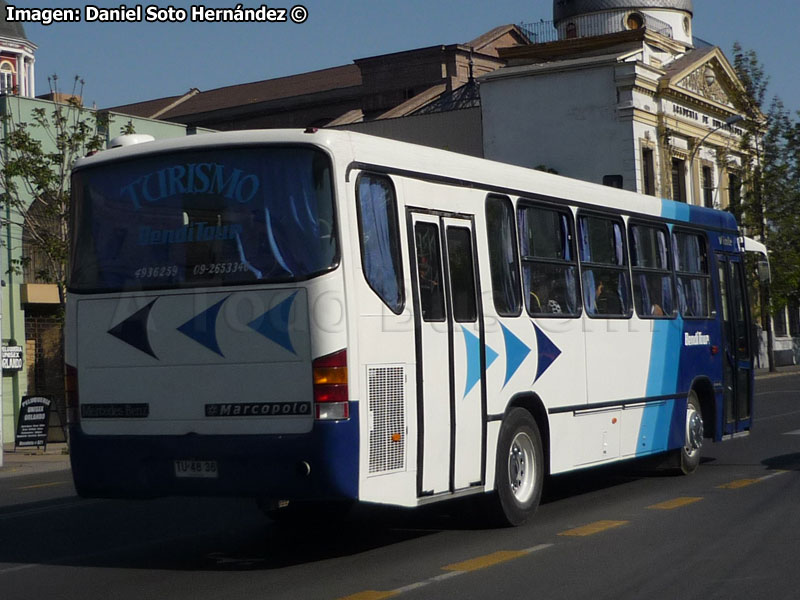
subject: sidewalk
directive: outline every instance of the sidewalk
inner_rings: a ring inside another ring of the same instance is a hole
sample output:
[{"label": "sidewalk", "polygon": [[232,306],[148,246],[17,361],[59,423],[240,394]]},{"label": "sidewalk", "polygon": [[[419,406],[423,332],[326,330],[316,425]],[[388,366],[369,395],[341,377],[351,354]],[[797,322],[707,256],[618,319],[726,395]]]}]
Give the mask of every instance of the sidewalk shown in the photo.
[{"label": "sidewalk", "polygon": [[47,445],[46,450],[28,449],[20,448],[3,451],[3,465],[0,469],[0,479],[4,478],[56,471],[68,470],[70,466],[65,443],[53,443]]},{"label": "sidewalk", "polygon": [[767,368],[755,370],[755,378],[757,379],[777,377],[787,375],[797,374],[800,373],[800,365],[794,365],[792,366],[777,367],[775,373],[770,373]]}]

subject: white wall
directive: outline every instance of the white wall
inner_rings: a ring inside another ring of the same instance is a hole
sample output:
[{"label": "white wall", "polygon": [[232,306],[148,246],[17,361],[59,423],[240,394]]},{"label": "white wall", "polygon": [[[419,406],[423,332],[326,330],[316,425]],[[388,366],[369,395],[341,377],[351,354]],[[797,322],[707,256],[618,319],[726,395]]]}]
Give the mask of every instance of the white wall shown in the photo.
[{"label": "white wall", "polygon": [[614,63],[588,69],[562,70],[543,73],[524,69],[508,70],[522,76],[488,78],[481,83],[484,153],[486,158],[532,168],[542,165],[556,170],[560,174],[601,184],[604,175],[624,175],[624,189],[636,190],[633,130],[629,118],[621,118],[618,113]]},{"label": "white wall", "polygon": [[479,157],[483,155],[481,116],[481,108],[471,108],[456,111],[355,123],[341,126],[337,128],[433,147]]}]

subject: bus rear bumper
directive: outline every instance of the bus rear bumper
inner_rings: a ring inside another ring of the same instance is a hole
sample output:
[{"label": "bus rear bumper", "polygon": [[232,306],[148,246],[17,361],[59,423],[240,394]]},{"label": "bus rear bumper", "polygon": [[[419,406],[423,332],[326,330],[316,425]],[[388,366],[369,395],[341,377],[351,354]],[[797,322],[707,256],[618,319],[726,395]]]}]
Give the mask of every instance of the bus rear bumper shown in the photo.
[{"label": "bus rear bumper", "polygon": [[[348,421],[317,423],[311,433],[302,435],[268,436],[97,436],[87,435],[74,425],[70,427],[70,450],[72,471],[76,489],[80,496],[114,498],[149,498],[172,495],[257,497],[279,500],[358,499],[358,422],[352,418]],[[192,461],[213,465],[215,473],[204,476],[177,476],[176,461]]]}]

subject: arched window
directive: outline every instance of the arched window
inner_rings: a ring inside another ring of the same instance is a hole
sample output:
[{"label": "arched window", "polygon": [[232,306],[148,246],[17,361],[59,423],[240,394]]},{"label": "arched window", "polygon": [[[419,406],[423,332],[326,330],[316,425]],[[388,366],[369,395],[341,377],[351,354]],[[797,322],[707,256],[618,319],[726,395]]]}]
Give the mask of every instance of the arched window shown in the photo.
[{"label": "arched window", "polygon": [[5,94],[10,94],[14,93],[14,69],[12,64],[7,61],[3,61],[0,65],[0,93]]}]

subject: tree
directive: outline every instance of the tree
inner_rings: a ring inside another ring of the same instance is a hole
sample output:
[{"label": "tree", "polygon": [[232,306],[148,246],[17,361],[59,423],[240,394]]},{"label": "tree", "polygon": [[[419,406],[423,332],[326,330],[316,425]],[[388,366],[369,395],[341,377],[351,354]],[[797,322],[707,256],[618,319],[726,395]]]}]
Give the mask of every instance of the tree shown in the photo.
[{"label": "tree", "polygon": [[14,96],[6,96],[6,111],[2,118],[5,132],[0,160],[0,175],[2,182],[0,193],[0,207],[5,215],[10,215],[10,222],[3,225],[18,225],[22,227],[25,250],[21,259],[15,259],[9,268],[18,271],[31,264],[35,256],[35,275],[40,282],[57,284],[62,307],[65,299],[69,237],[68,221],[70,208],[70,172],[75,160],[105,146],[108,121],[107,114],[85,108],[81,101],[84,82],[76,75],[71,94],[59,95],[57,75],[49,78],[52,96],[56,99],[51,108],[34,108],[28,122],[24,121]]},{"label": "tree", "polygon": [[773,369],[770,312],[774,314],[800,295],[800,123],[792,117],[778,97],[773,99],[767,111],[763,113],[769,79],[754,50],[745,51],[737,42],[734,46],[734,66],[746,92],[738,100],[738,108],[748,115],[742,145],[747,154],[756,151],[755,161],[744,165],[745,192],[741,207],[731,207],[748,233],[760,238],[769,250],[773,282],[759,285],[762,325],[768,333],[770,369]]}]

